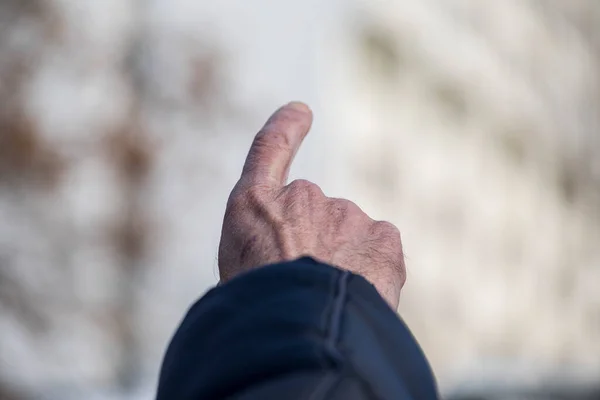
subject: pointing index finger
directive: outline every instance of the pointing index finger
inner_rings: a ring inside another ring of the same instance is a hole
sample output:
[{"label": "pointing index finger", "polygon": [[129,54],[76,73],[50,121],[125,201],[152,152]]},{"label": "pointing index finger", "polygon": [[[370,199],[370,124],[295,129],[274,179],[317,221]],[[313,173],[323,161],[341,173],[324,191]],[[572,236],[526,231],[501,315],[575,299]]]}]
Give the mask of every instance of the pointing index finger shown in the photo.
[{"label": "pointing index finger", "polygon": [[280,187],[285,185],[291,164],[304,138],[308,132],[312,123],[312,112],[308,106],[299,102],[292,102],[277,110],[270,118],[254,139],[248,154],[243,170],[241,180],[248,180],[254,184],[258,183]]}]

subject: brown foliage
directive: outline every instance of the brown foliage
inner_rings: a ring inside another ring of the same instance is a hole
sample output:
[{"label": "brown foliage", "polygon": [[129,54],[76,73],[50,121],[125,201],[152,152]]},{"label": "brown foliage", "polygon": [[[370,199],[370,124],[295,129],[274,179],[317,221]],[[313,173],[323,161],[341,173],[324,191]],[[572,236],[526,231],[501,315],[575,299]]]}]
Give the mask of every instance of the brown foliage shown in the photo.
[{"label": "brown foliage", "polygon": [[132,118],[124,127],[113,135],[109,136],[107,143],[107,149],[109,157],[113,160],[117,169],[125,184],[130,185],[140,185],[149,172],[151,166],[153,153],[149,142],[142,134],[137,118]]},{"label": "brown foliage", "polygon": [[19,112],[9,115],[0,115],[0,182],[7,183],[25,183],[29,182],[41,185],[46,188],[54,186],[57,182],[64,167],[64,163],[59,154],[55,151],[41,138],[35,125],[31,119]]}]

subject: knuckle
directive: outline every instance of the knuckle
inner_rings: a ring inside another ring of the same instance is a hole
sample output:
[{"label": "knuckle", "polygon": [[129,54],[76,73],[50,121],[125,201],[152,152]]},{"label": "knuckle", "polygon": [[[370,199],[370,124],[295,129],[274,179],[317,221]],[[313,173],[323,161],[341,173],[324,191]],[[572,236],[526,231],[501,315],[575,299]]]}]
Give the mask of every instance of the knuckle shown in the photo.
[{"label": "knuckle", "polygon": [[407,278],[406,266],[405,265],[404,256],[401,251],[396,260],[395,258],[395,261],[393,265],[393,270],[398,280],[398,284],[399,288],[401,288],[405,285]]},{"label": "knuckle", "polygon": [[403,288],[406,283],[407,279],[407,275],[406,270],[404,266],[404,264],[402,264],[402,265],[399,276],[400,276],[399,285],[400,288]]},{"label": "knuckle", "polygon": [[301,179],[297,179],[292,182],[288,185],[288,189],[292,195],[307,195],[310,197],[316,197],[322,195],[322,192],[319,186],[307,180]]},{"label": "knuckle", "polygon": [[339,221],[339,222],[347,220],[351,217],[355,217],[360,216],[363,214],[361,209],[353,202],[349,200],[345,199],[332,199],[328,207],[329,209],[329,214],[333,216],[335,220]]},{"label": "knuckle", "polygon": [[343,199],[336,199],[335,202],[336,207],[344,212],[345,215],[354,214],[358,214],[362,213],[362,211],[358,205],[352,201],[351,200]]},{"label": "knuckle", "polygon": [[319,201],[318,199],[323,195],[319,187],[315,184],[307,180],[299,179],[292,182],[286,187],[282,193],[286,195],[283,196],[283,206],[285,210],[292,210],[296,213],[305,213]]},{"label": "knuckle", "polygon": [[344,199],[339,199],[334,202],[335,207],[345,215],[346,215],[354,208],[354,204],[352,201]]},{"label": "knuckle", "polygon": [[376,236],[395,242],[401,242],[401,235],[399,229],[393,224],[387,221],[377,221],[373,223],[371,228],[371,232]]}]

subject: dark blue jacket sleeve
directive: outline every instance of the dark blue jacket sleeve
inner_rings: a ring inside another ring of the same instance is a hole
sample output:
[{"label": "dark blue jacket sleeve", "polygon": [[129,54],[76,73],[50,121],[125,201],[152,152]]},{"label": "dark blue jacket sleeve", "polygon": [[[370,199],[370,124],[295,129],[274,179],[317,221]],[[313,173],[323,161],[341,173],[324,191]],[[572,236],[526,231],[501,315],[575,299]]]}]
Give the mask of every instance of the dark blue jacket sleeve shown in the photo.
[{"label": "dark blue jacket sleeve", "polygon": [[228,399],[240,400],[261,399],[311,399],[377,400],[406,399],[425,400],[438,398],[434,378],[425,357],[407,327],[381,297],[373,286],[360,276],[317,262],[310,258],[303,258],[296,261],[263,267],[237,277],[224,285],[214,288],[192,306],[172,339],[163,362],[158,388],[157,400]]}]

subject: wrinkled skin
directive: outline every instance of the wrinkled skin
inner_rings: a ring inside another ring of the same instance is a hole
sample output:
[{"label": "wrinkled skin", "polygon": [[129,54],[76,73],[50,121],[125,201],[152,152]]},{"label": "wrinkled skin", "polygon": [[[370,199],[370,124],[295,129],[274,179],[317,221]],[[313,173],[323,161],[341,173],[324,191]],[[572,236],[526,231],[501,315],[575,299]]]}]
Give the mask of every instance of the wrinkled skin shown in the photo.
[{"label": "wrinkled skin", "polygon": [[312,114],[309,108],[301,103],[290,103],[274,113],[254,139],[245,163],[241,177],[230,195],[225,214],[219,251],[219,269],[221,281],[225,282],[241,273],[263,265],[296,259],[305,255],[363,276],[372,283],[392,308],[398,308],[400,293],[406,277],[400,233],[392,223],[373,220],[351,201],[326,197],[316,184],[303,180],[296,180],[286,185],[289,169],[293,159],[312,123]]}]

